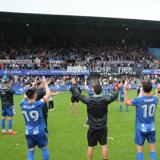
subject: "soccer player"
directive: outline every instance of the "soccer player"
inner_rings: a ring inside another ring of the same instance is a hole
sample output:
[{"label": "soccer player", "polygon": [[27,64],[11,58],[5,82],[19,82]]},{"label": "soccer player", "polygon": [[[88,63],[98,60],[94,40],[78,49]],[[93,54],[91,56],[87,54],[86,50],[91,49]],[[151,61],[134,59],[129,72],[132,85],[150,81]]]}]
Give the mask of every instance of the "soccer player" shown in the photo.
[{"label": "soccer player", "polygon": [[108,85],[106,82],[106,84],[102,81],[101,77],[99,80],[100,84],[102,87],[103,96],[104,95],[110,96],[108,95],[112,94],[112,90],[114,90],[114,86],[108,83]]},{"label": "soccer player", "polygon": [[42,153],[42,159],[45,160],[49,160],[49,153],[47,148],[48,140],[46,133],[46,126],[42,111],[42,106],[43,108],[48,101],[48,98],[50,95],[51,94],[45,79],[43,79],[44,85],[45,85],[46,95],[41,99],[37,101],[36,102],[37,96],[38,94],[36,89],[34,88],[28,89],[26,92],[26,98],[23,99],[20,105],[21,107],[21,108],[25,122],[26,128],[25,135],[26,133],[26,139],[28,146],[28,160],[34,160],[34,155],[35,147],[37,146],[41,149]]},{"label": "soccer player", "polygon": [[[14,114],[14,106],[13,108],[14,104],[13,96],[15,93],[15,91],[11,89],[11,83],[10,79],[6,74],[3,78],[3,84],[1,89],[0,90],[0,96],[2,104],[2,119],[1,124],[2,130],[2,134],[8,134],[13,135],[17,133],[13,131],[12,132],[12,127],[13,119],[12,121]],[[5,125],[5,121],[8,116],[8,132],[6,132]]]},{"label": "soccer player", "polygon": [[72,85],[70,89],[71,94],[72,93],[70,107],[70,113],[72,113],[73,105],[75,102],[76,104],[76,112],[78,115],[78,106],[79,100],[73,93],[74,89],[77,88],[81,93],[80,87],[78,87],[77,82],[73,77],[72,81]]},{"label": "soccer player", "polygon": [[85,77],[85,88],[87,91],[89,97],[92,97],[94,95],[92,85],[91,84],[87,84],[87,77]]},{"label": "soccer player", "polygon": [[[124,86],[125,80],[121,80],[123,81],[120,83],[120,110],[118,111],[122,112],[123,105],[124,99]],[[130,111],[129,110],[127,104],[126,107],[126,112]]]},{"label": "soccer player", "polygon": [[128,95],[128,90],[127,81],[124,86],[124,100],[125,104],[131,106],[135,106],[136,108],[136,123],[135,136],[135,140],[137,151],[137,160],[144,160],[143,149],[144,144],[145,140],[147,140],[149,144],[150,154],[150,159],[152,160],[156,160],[156,144],[155,146],[156,140],[155,121],[155,116],[156,108],[158,103],[158,99],[157,94],[158,96],[158,91],[159,85],[157,88],[156,95],[154,96],[151,95],[152,88],[152,84],[148,82],[143,82],[142,85],[143,95],[132,100],[129,99],[127,93]]},{"label": "soccer player", "polygon": [[111,96],[103,96],[101,95],[102,91],[102,87],[99,83],[95,83],[94,85],[93,83],[93,91],[94,95],[91,97],[86,97],[80,94],[79,90],[77,89],[75,89],[74,93],[81,101],[87,105],[87,112],[88,116],[89,128],[87,136],[88,140],[88,147],[87,154],[88,160],[92,160],[93,158],[93,150],[94,148],[97,144],[98,141],[102,147],[102,156],[103,160],[107,160],[108,156],[107,141],[107,120],[108,108],[108,104],[112,103],[117,97],[118,95],[118,91],[117,91]]}]

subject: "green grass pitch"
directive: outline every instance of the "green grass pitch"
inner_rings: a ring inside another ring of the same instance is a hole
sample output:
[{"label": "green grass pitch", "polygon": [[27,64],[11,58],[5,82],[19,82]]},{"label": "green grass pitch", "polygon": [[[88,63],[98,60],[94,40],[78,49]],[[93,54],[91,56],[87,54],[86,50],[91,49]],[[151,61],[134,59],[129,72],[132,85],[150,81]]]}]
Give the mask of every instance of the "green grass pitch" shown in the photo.
[{"label": "green grass pitch", "polygon": [[[73,114],[69,114],[70,93],[64,92],[54,97],[55,107],[55,112],[49,112],[49,144],[48,146],[51,158],[51,160],[86,160],[87,138],[86,140],[87,128],[83,127],[84,122],[86,118],[86,106],[80,102],[79,109],[79,115]],[[108,121],[108,126],[109,132],[108,136],[114,138],[113,140],[109,139],[108,141],[109,153],[109,160],[135,160],[136,151],[134,141],[135,114],[135,108],[131,106],[128,113],[125,112],[125,107],[123,108],[123,112],[119,113],[119,102],[115,102],[109,106]],[[21,111],[19,106],[22,96],[15,96],[15,105],[17,114],[14,118],[13,126],[15,131],[17,131],[17,134],[13,136],[5,135],[0,135],[0,160],[27,160],[27,147],[24,133],[25,127],[24,122]],[[157,139],[157,149],[158,155],[160,158],[160,150],[159,152],[160,144],[160,111],[157,107],[156,119]],[[95,149],[94,156],[94,160],[101,160],[101,149],[99,145]],[[41,152],[37,147],[35,154],[35,160],[41,160]],[[145,145],[144,154],[145,152],[145,160],[149,160],[149,150],[147,145]],[[130,97],[135,97],[136,95],[135,91],[130,91]]]}]

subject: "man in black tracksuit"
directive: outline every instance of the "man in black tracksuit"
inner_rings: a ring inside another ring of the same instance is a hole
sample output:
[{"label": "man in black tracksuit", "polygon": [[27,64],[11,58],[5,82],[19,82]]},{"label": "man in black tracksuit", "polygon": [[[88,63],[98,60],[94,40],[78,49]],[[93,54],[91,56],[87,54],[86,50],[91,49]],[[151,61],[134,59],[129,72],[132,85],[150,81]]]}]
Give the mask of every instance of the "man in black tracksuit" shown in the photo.
[{"label": "man in black tracksuit", "polygon": [[[39,82],[38,84],[37,82],[37,101],[43,98],[46,94],[45,88],[44,87],[44,83],[43,82]],[[46,102],[42,108],[42,111],[46,126],[46,132],[48,133],[47,123],[48,115],[48,109],[47,104]]]},{"label": "man in black tracksuit", "polygon": [[108,104],[112,103],[117,98],[118,94],[118,90],[114,92],[112,96],[103,96],[101,95],[102,89],[101,85],[97,83],[92,86],[93,87],[94,95],[91,97],[86,97],[80,94],[79,90],[75,88],[74,93],[81,101],[87,105],[87,109],[88,117],[89,128],[87,136],[88,140],[88,149],[87,154],[88,160],[92,160],[93,156],[93,150],[94,146],[96,146],[98,141],[101,144],[102,148],[102,156],[103,160],[107,160],[107,137],[107,120],[108,108]]}]

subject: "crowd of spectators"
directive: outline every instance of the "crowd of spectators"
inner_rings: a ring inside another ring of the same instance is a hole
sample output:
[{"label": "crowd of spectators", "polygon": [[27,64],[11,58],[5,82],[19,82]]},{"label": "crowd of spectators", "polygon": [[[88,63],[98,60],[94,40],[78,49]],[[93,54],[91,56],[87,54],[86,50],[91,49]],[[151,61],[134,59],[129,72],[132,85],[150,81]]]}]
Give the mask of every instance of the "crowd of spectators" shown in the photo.
[{"label": "crowd of spectators", "polygon": [[129,47],[125,46],[121,47],[113,46],[112,47],[104,46],[99,47],[99,46],[92,44],[85,47],[76,45],[78,46],[62,47],[64,48],[58,47],[43,46],[37,47],[31,47],[20,45],[16,45],[0,44],[0,69],[60,69],[64,70],[67,69],[67,66],[86,66],[88,69],[93,70],[98,66],[105,67],[128,66],[126,67],[135,66],[142,67],[146,69],[158,69],[160,65],[160,60],[153,56],[153,54],[150,54],[147,48],[133,47]]},{"label": "crowd of spectators", "polygon": [[[156,84],[160,78],[159,76],[151,75],[147,75],[143,77],[144,78],[137,76],[138,77],[132,76],[127,76],[116,77],[112,76],[108,77],[104,77],[100,76],[96,77],[87,77],[87,82],[88,84],[94,82],[92,81],[100,82],[100,80],[102,84],[106,86],[107,85],[113,84],[119,82],[117,83],[121,83],[126,77],[128,80],[129,84],[138,85],[140,85],[141,81],[145,79],[146,80],[150,81],[151,83]],[[72,85],[72,81],[73,77],[77,81],[78,85],[84,85],[86,77],[84,76],[52,76],[50,77],[46,77],[47,83],[48,81],[49,86],[57,86]],[[42,81],[43,78],[40,75],[39,77],[33,76],[12,76],[12,82],[13,86],[24,87],[22,86],[31,87],[34,83],[35,79],[37,79],[37,83]]]},{"label": "crowd of spectators", "polygon": [[[85,77],[83,76],[53,76],[49,77],[46,77],[46,79],[48,83],[49,86],[53,85],[56,86],[70,85],[72,84],[72,80],[73,78],[76,79],[78,84],[80,85],[84,85],[84,83]],[[41,77],[43,76],[13,76],[11,77],[12,83],[13,85],[22,86],[32,86],[35,80],[36,78],[37,80],[37,82],[41,82],[43,78]]]}]

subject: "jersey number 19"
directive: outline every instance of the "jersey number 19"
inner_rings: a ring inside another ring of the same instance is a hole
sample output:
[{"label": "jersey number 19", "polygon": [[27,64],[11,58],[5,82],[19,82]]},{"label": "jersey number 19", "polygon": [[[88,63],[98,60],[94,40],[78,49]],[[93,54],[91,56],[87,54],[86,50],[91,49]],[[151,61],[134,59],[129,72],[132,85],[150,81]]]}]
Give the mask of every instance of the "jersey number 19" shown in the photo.
[{"label": "jersey number 19", "polygon": [[37,121],[39,117],[39,113],[36,111],[31,111],[29,112],[23,111],[23,115],[24,115],[27,121]]}]

